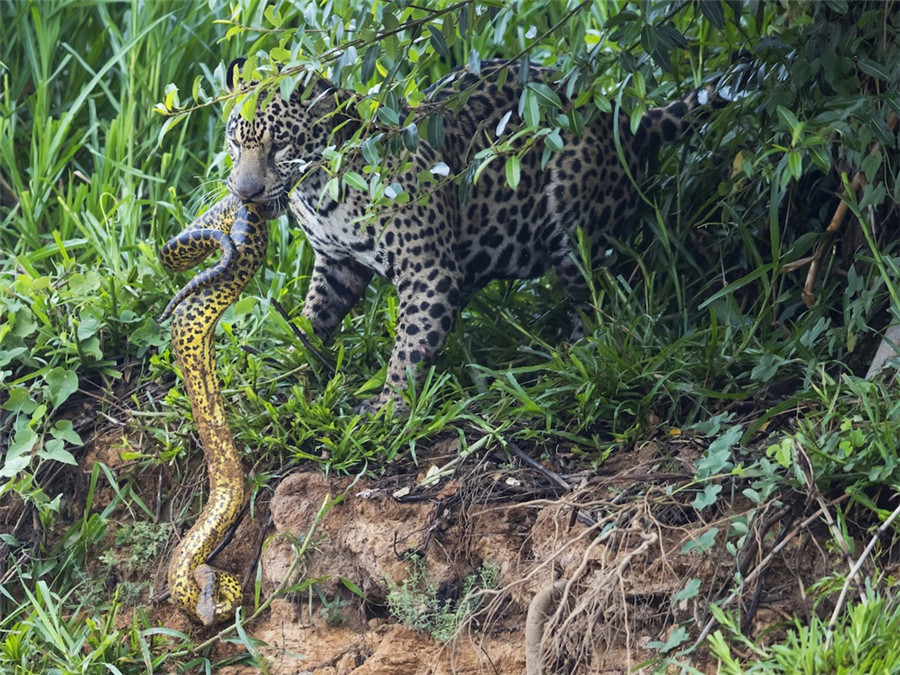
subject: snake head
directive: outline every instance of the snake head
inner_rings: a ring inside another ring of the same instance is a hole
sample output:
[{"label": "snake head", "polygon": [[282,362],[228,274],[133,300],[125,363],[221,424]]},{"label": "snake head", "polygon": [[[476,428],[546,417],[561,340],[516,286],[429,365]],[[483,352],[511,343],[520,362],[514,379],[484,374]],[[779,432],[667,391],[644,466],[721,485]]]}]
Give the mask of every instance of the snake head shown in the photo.
[{"label": "snake head", "polygon": [[241,602],[241,587],[237,578],[226,572],[213,568],[206,564],[201,564],[193,570],[193,578],[200,590],[199,596],[194,612],[195,617],[207,628],[232,618]]}]

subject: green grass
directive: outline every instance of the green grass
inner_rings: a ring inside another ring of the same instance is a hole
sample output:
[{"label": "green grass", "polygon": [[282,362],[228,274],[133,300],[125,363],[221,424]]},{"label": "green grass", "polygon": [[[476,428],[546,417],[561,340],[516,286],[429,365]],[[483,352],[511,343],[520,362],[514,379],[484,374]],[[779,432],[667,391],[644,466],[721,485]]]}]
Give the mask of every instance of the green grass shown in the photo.
[{"label": "green grass", "polygon": [[[594,272],[587,338],[569,345],[561,294],[552,279],[491,284],[466,308],[436,366],[412,392],[407,418],[356,415],[361,400],[378,390],[392,342],[397,297],[385,283],[375,283],[330,345],[316,344],[337,371],[334,375],[307,353],[271,300],[299,316],[313,255],[293,221],[274,222],[267,264],[220,325],[217,358],[236,438],[254,467],[258,491],[285,463],[308,461],[330,471],[387,471],[387,463],[439,438],[458,438],[460,453],[525,442],[547,454],[561,444],[593,466],[666,432],[694,434],[710,445],[692,485],[702,503],[723,475],[764,501],[810,490],[799,459],[808,457],[818,491],[851,496],[834,510],[845,530],[861,538],[893,509],[900,416],[889,385],[856,379],[886,307],[897,308],[897,250],[888,240],[818,288],[819,302],[808,310],[801,302],[802,272],[780,273],[783,265],[812,254],[836,204],[829,196],[841,187],[829,164],[836,137],[845,156],[884,178],[865,196],[879,214],[896,208],[896,169],[887,153],[871,166],[870,141],[888,142],[872,109],[836,96],[826,107],[804,95],[800,66],[788,77],[776,74],[716,119],[688,145],[663,152],[659,178],[645,189],[652,203],[641,227],[616,242],[607,268]],[[207,667],[209,655],[191,656],[195,638],[154,625],[145,600],[108,593],[103,578],[113,566],[137,577],[144,573],[141,555],[170,525],[140,492],[140,479],[164,468],[180,478],[202,461],[191,440],[190,409],[177,380],[166,331],[153,320],[186,277],[170,278],[155,260],[158,247],[221,193],[226,167],[219,105],[171,119],[152,112],[176,83],[187,106],[195,77],[204,74],[205,96],[216,96],[217,67],[253,44],[268,50],[279,33],[241,32],[225,41],[227,8],[180,2],[0,2],[0,332],[0,505],[19,515],[0,532],[0,670],[14,672],[132,672],[143,669]],[[793,658],[809,671],[858,667],[866,644],[892,644],[898,609],[875,574],[870,604],[848,607],[838,638],[825,650],[822,623],[798,624],[775,646],[751,650],[759,665],[746,665],[744,637],[724,615],[709,645],[727,672],[785,670]],[[634,19],[620,24],[622,56],[601,69],[611,100],[619,93],[637,105],[651,93],[663,99],[695,70],[730,67],[725,51],[745,41],[730,23],[717,33],[689,16],[679,18],[706,66],[675,61],[669,73],[644,60],[631,72],[628,58],[644,38]],[[75,481],[102,414],[120,423],[130,444],[121,472],[95,463],[88,478]],[[749,16],[742,30],[816,46],[806,12],[793,24],[768,8]],[[478,32],[470,44],[508,57],[520,51],[532,14],[503,13],[507,33]],[[887,647],[873,650],[866,667],[898,672]],[[880,33],[877,13],[863,12],[852,29]],[[264,25],[262,4],[243,2],[248,24]],[[429,54],[420,72],[438,74],[447,66]],[[597,22],[619,10],[598,3],[591,10]],[[132,551],[113,556],[116,531]],[[448,48],[463,61],[468,55],[459,39]],[[186,502],[176,519],[187,519],[199,504]],[[864,221],[869,204],[853,204],[852,211]],[[817,598],[829,598],[834,584],[821,584]],[[245,633],[246,660],[259,661]],[[96,499],[100,489],[110,496],[101,509]],[[634,72],[646,73],[642,95]],[[308,39],[335,38],[326,30]],[[565,14],[554,5],[550,21]]]},{"label": "green grass", "polygon": [[[830,638],[827,622],[815,617],[808,626],[798,621],[789,626],[784,641],[768,647],[761,647],[745,639],[728,616],[721,615],[724,630],[716,630],[710,640],[712,651],[720,660],[721,672],[733,675],[756,673],[796,673],[806,675],[825,673],[848,675],[855,673],[900,673],[900,659],[898,655],[898,629],[900,625],[900,611],[890,599],[869,588],[865,603],[854,604],[832,629]],[[755,662],[744,666],[725,637],[729,633],[741,648],[750,650],[756,658]]]}]

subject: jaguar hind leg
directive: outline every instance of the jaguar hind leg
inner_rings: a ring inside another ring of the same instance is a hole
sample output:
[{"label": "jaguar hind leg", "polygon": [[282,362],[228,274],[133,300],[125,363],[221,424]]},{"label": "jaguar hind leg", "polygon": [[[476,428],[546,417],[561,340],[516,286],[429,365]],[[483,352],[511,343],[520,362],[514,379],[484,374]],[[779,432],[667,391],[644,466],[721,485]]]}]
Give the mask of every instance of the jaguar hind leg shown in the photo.
[{"label": "jaguar hind leg", "polygon": [[[405,403],[400,393],[406,386],[408,368],[416,371],[421,364],[428,365],[433,363],[437,354],[443,346],[452,327],[460,305],[459,279],[454,274],[446,274],[431,282],[425,277],[407,277],[397,284],[399,308],[395,342],[387,370],[385,386],[377,398],[365,404],[363,408],[370,411],[377,410],[393,400],[395,413],[405,408]],[[420,379],[418,372],[416,379]]]}]

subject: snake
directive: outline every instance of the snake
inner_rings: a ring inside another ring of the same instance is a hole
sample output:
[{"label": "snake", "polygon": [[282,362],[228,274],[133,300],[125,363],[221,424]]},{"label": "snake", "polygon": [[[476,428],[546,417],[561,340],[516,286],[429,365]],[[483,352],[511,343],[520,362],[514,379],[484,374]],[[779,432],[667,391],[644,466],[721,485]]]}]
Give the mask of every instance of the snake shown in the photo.
[{"label": "snake", "polygon": [[159,254],[162,265],[171,273],[193,268],[218,248],[223,252],[218,262],[194,276],[173,298],[161,316],[160,322],[172,316],[171,335],[173,350],[180,368],[208,468],[210,487],[208,499],[199,517],[174,550],[168,569],[168,584],[172,600],[192,619],[207,627],[230,619],[242,602],[241,581],[232,573],[212,567],[206,561],[215,546],[225,538],[227,530],[237,519],[244,500],[243,469],[227,419],[215,362],[214,332],[219,319],[245,288],[263,261],[268,243],[268,226],[254,206],[230,196],[220,201],[163,246]]}]

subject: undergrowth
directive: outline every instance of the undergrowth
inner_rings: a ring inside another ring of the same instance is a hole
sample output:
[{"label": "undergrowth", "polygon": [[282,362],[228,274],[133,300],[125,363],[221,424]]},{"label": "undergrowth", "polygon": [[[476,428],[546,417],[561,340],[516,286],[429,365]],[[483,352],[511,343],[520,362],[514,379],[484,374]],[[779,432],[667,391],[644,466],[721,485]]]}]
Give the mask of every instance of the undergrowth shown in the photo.
[{"label": "undergrowth", "polygon": [[[359,404],[381,387],[396,317],[396,294],[376,281],[329,345],[312,340],[327,363],[308,353],[296,333],[313,256],[297,225],[284,217],[273,223],[267,263],[220,325],[216,353],[235,438],[253,472],[254,501],[288,463],[318,463],[324,470],[385,472],[389,462],[439,438],[457,438],[459,454],[527,443],[548,457],[561,448],[593,466],[648,441],[689,436],[705,444],[689,486],[698,511],[724,498],[723,476],[759,506],[801,495],[850,496],[834,505],[833,547],[863,541],[895,508],[900,410],[893,397],[892,367],[883,382],[859,379],[882,326],[897,313],[899,256],[888,236],[898,202],[895,159],[882,149],[897,149],[885,112],[900,111],[896,98],[895,20],[875,5],[829,2],[820,7],[750,4],[740,23],[722,3],[687,4],[682,15],[660,2],[635,10],[624,3],[594,3],[581,15],[580,45],[606,44],[610,55],[559,56],[565,68],[596,67],[599,107],[625,104],[624,114],[668,99],[712,74],[740,73],[747,91],[684,145],[663,152],[640,227],[628,223],[610,244],[608,266],[588,273],[592,293],[586,338],[569,345],[564,299],[553,279],[493,283],[465,308],[437,364],[411,392],[409,417],[357,415]],[[187,275],[170,278],[156,261],[157,247],[219,197],[228,168],[222,141],[222,64],[249,50],[270,50],[299,11],[285,3],[239,2],[243,24],[223,4],[179,2],[1,2],[0,9],[0,471],[0,670],[7,672],[124,672],[217,667],[198,637],[159,626],[147,601],[160,588],[107,588],[112,571],[141,584],[164,534],[197,512],[202,495],[177,490],[195,483],[201,458],[165,330],[154,319]],[[789,624],[785,638],[769,646],[754,645],[723,609],[707,643],[724,672],[900,672],[895,657],[897,608],[875,566],[866,572],[871,594],[851,604],[832,630],[819,616]],[[529,43],[532,28],[567,17],[569,5],[512,3],[446,46],[434,34],[416,48],[423,75],[439,75],[477,50],[492,56],[514,57]],[[863,168],[869,188],[847,199],[864,251],[848,260],[826,259],[839,274],[822,275],[812,307],[802,301],[804,265],[821,240],[852,166]],[[321,48],[344,41],[344,21],[331,20],[305,36]],[[385,3],[327,3],[362,22]],[[344,77],[361,92],[377,92],[358,75],[362,59],[343,58]],[[235,632],[246,662],[266,666],[238,620]],[[546,38],[530,52],[537,62],[576,42]],[[681,664],[692,625],[660,655]],[[168,477],[161,506],[145,477]],[[737,549],[747,534],[738,528],[718,540]],[[426,627],[445,640],[456,618]],[[810,591],[821,601],[835,594],[837,581]],[[751,50],[749,66],[730,62],[740,47]],[[116,463],[98,460],[101,445],[115,449]],[[714,536],[696,544],[699,554],[718,543]],[[446,619],[460,610],[437,606],[432,610]],[[417,600],[431,603],[427,582]],[[834,37],[853,28],[855,41]]]},{"label": "undergrowth", "polygon": [[407,627],[426,632],[440,642],[446,642],[455,636],[459,627],[470,615],[478,610],[480,603],[472,598],[479,591],[496,589],[500,580],[498,567],[490,562],[484,563],[476,572],[465,577],[453,597],[446,596],[447,589],[442,589],[430,578],[426,563],[422,557],[413,556],[410,561],[407,576],[398,584],[387,578],[385,583],[388,589],[387,602],[391,614]]}]

